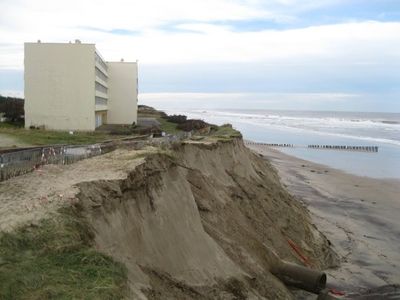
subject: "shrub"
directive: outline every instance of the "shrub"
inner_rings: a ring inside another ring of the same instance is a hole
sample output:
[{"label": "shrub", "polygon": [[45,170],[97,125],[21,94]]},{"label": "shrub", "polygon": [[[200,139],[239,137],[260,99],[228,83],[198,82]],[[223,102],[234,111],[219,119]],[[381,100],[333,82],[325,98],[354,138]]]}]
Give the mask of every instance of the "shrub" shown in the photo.
[{"label": "shrub", "polygon": [[210,126],[211,125],[201,120],[191,119],[190,119],[185,122],[178,125],[177,128],[187,132],[197,130],[199,130]]},{"label": "shrub", "polygon": [[186,122],[187,121],[187,117],[184,115],[173,115],[165,117],[166,120],[173,123],[182,124]]}]

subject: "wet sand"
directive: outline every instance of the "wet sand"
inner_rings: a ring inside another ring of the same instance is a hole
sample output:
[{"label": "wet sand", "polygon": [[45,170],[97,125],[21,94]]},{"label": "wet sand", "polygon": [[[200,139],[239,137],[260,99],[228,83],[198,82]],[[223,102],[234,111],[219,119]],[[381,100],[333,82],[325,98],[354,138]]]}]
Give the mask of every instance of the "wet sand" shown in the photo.
[{"label": "wet sand", "polygon": [[328,284],[348,293],[391,284],[400,284],[400,180],[377,179],[352,175],[332,168],[293,157],[276,150],[264,146],[254,145],[248,145],[248,147],[266,157],[278,171],[282,182],[293,195],[307,206],[312,216],[313,221],[320,231],[326,235],[341,258],[341,266],[334,270],[326,270],[328,277]]}]

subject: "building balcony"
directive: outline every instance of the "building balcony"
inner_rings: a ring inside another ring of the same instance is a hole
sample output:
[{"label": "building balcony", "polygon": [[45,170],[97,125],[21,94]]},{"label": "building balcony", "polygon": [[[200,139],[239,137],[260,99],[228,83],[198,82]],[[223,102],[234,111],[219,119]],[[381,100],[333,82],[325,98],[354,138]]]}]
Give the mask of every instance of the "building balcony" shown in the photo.
[{"label": "building balcony", "polygon": [[96,75],[95,77],[95,81],[99,83],[105,87],[108,88],[107,82],[105,81],[101,78]]},{"label": "building balcony", "polygon": [[95,99],[95,111],[101,111],[108,110],[108,104],[107,106],[108,100],[105,98],[104,98],[96,96]]},{"label": "building balcony", "polygon": [[108,80],[108,75],[102,72],[99,68],[95,67],[95,72],[96,76],[103,80],[103,81],[107,82]]},{"label": "building balcony", "polygon": [[108,87],[103,85],[97,81],[95,81],[95,90],[105,94],[108,94]]},{"label": "building balcony", "polygon": [[105,93],[98,90],[95,90],[95,97],[99,97],[104,99],[108,99],[108,95]]},{"label": "building balcony", "polygon": [[95,112],[100,111],[106,111],[108,110],[108,106],[106,105],[95,105]]},{"label": "building balcony", "polygon": [[96,60],[95,61],[95,67],[97,68],[108,77],[108,73],[106,68],[104,66],[106,65],[100,61]]}]

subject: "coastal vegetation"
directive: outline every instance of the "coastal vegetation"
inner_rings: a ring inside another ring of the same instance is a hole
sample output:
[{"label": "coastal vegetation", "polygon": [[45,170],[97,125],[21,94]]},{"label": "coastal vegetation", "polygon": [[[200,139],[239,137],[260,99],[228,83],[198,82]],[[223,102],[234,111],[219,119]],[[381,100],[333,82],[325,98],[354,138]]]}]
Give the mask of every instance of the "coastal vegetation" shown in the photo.
[{"label": "coastal vegetation", "polygon": [[90,144],[131,136],[160,132],[176,135],[182,132],[193,132],[194,134],[202,136],[207,135],[215,138],[224,139],[232,137],[241,137],[240,133],[227,124],[220,126],[209,124],[201,120],[188,119],[183,115],[168,115],[151,107],[142,105],[138,108],[138,117],[154,119],[160,125],[153,127],[147,128],[135,125],[133,126],[113,126],[92,132],[87,132],[75,131],[75,132],[47,130],[40,128],[25,129],[22,121],[14,122],[0,122],[0,134],[9,136],[26,145],[38,146],[43,145],[70,144]]},{"label": "coastal vegetation", "polygon": [[94,235],[86,221],[78,216],[70,209],[63,209],[51,218],[41,220],[38,224],[31,224],[25,225],[12,232],[0,233],[0,299],[6,300],[19,299],[122,299],[126,288],[126,268],[121,264],[116,262],[110,257],[98,252],[92,247]]},{"label": "coastal vegetation", "polygon": [[242,134],[237,130],[233,128],[231,124],[224,124],[220,126],[214,126],[212,131],[211,132],[210,136],[218,139],[225,140],[235,138],[242,138]]},{"label": "coastal vegetation", "polygon": [[13,137],[26,144],[33,145],[44,145],[67,144],[90,144],[99,142],[116,137],[104,132],[73,132],[73,134],[66,131],[53,131],[41,129],[27,129],[19,127],[14,126],[7,123],[0,125],[0,134],[5,134]]},{"label": "coastal vegetation", "polygon": [[159,122],[159,129],[169,134],[177,134],[182,131],[177,128],[178,124],[178,123],[174,122],[167,118],[167,114],[161,111],[155,109],[149,106],[143,105],[139,105],[138,108],[138,117],[143,118],[152,118],[158,122]]},{"label": "coastal vegetation", "polygon": [[7,119],[10,123],[17,125],[23,125],[24,111],[24,99],[13,97],[7,97],[0,95],[0,118],[2,114],[4,116],[3,117]]}]

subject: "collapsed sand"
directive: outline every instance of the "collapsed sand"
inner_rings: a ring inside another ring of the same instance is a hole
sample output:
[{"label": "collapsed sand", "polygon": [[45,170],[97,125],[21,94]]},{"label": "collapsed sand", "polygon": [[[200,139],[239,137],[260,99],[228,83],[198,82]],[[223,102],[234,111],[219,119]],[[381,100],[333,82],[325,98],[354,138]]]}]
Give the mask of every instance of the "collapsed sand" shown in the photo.
[{"label": "collapsed sand", "polygon": [[[277,175],[268,162],[249,151],[239,139],[228,142],[198,143],[187,142],[168,153],[159,153],[153,149],[145,156],[145,151],[121,150],[64,167],[45,167],[41,176],[30,174],[0,184],[2,207],[23,207],[33,196],[51,199],[62,193],[75,201],[55,200],[19,214],[14,214],[14,218],[25,222],[43,217],[58,205],[75,205],[89,221],[95,232],[95,243],[98,250],[110,255],[127,266],[131,298],[154,299],[177,298],[181,299],[248,298],[293,299],[290,291],[268,271],[276,258],[270,253],[275,252],[280,258],[301,264],[303,263],[287,242],[291,241],[299,246],[313,268],[321,269],[335,265],[337,261],[326,238],[311,224],[307,211],[282,188]],[[3,196],[10,193],[12,183],[20,183],[19,196],[12,199]],[[15,226],[18,222],[2,218],[1,230]],[[22,187],[24,182],[31,184],[35,182],[36,190]],[[7,216],[1,209],[1,216]]]}]

